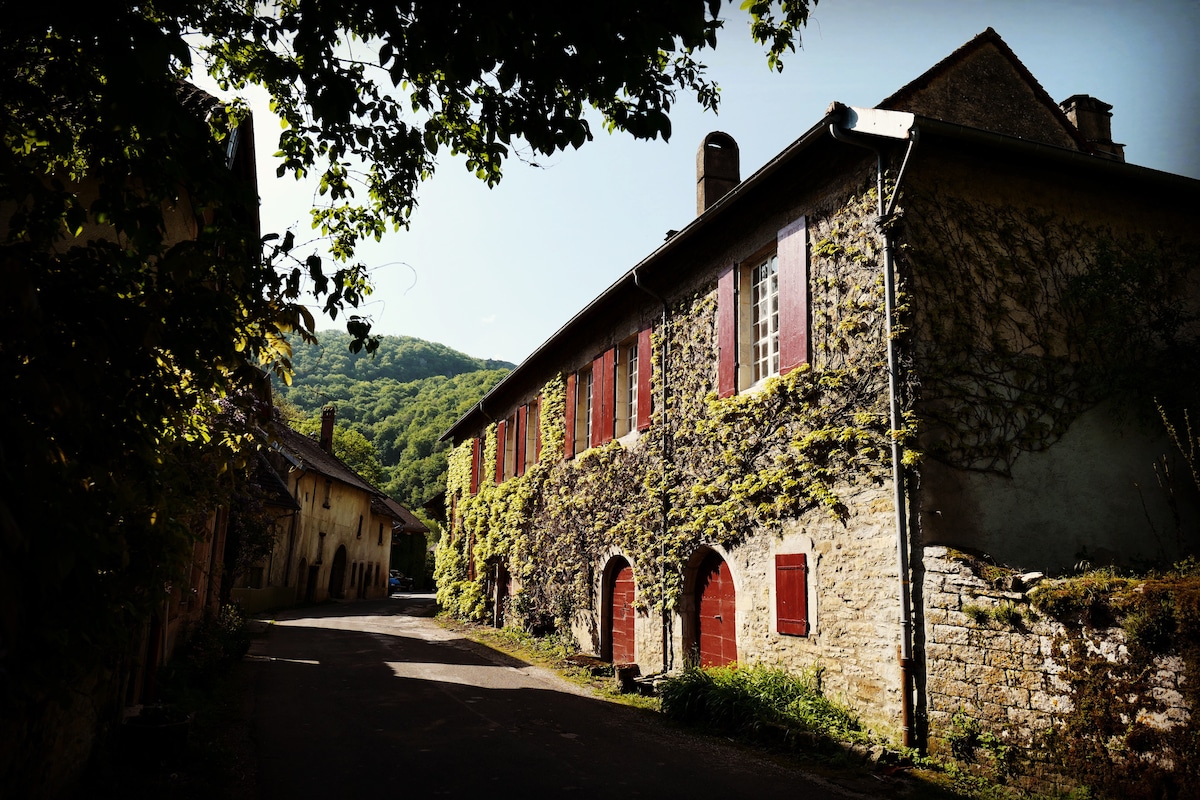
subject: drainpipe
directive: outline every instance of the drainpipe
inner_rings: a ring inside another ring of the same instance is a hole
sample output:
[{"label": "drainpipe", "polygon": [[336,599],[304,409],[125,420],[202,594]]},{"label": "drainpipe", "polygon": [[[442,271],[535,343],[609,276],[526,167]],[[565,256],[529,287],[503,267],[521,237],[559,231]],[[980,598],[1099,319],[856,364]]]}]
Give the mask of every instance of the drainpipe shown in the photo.
[{"label": "drainpipe", "polygon": [[668,304],[664,298],[642,285],[636,267],[632,273],[635,286],[659,302],[662,307],[660,362],[660,370],[661,444],[663,453],[661,515],[662,531],[660,541],[660,584],[662,595],[660,602],[662,613],[662,673],[666,673],[670,666],[669,658],[670,648],[669,622],[665,599],[666,557],[666,545],[669,520],[669,496],[667,491],[670,461],[669,454],[669,432],[667,424],[667,400],[668,316]]},{"label": "drainpipe", "polygon": [[[878,228],[883,238],[883,251],[885,290],[885,332],[889,390],[890,424],[892,432],[892,463],[900,600],[901,641],[898,649],[901,689],[902,736],[904,747],[912,747],[913,737],[911,684],[912,648],[911,588],[909,577],[907,514],[902,457],[902,444],[896,432],[900,430],[902,413],[898,391],[899,369],[893,332],[896,282],[889,223],[897,200],[900,183],[918,138],[914,115],[900,112],[845,108],[841,125],[836,122],[830,124],[830,132],[835,140],[873,150],[877,158]],[[859,131],[883,138],[907,140],[908,145],[891,198],[885,206],[885,158],[883,149],[867,139],[848,134],[847,130]]]}]

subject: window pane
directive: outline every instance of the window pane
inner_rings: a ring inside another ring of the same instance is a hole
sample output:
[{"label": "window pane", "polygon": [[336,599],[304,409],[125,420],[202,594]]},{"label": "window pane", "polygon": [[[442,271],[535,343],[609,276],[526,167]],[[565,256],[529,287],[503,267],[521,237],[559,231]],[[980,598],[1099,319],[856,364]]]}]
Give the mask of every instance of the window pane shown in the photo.
[{"label": "window pane", "polygon": [[751,323],[753,371],[753,381],[758,381],[770,375],[777,374],[779,369],[779,348],[778,329],[779,325],[778,264],[777,256],[773,255],[754,268],[751,278],[751,302],[752,318]]}]

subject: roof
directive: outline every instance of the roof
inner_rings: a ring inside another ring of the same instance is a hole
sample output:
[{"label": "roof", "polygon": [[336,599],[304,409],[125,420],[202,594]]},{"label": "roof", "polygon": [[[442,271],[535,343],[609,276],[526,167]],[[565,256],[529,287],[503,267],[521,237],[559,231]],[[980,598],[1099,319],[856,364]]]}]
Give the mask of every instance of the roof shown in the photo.
[{"label": "roof", "polygon": [[1094,150],[1067,117],[1063,110],[993,28],[989,27],[878,104],[877,108],[912,112],[937,120],[968,125],[1018,137],[1090,152]]},{"label": "roof", "polygon": [[333,454],[322,449],[316,440],[294,430],[285,424],[277,422],[273,430],[282,451],[297,468],[312,471],[331,479],[336,480],[371,494],[371,509],[373,513],[392,518],[405,533],[424,533],[429,529],[406,508],[374,486]]},{"label": "roof", "polygon": [[[845,106],[834,102],[822,119],[756,172],[744,180],[630,270],[575,315],[462,416],[439,439],[463,442],[520,402],[538,377],[555,368],[569,354],[572,343],[583,340],[617,310],[627,312],[634,303],[651,303],[655,288],[672,286],[678,280],[675,254],[700,245],[701,237],[724,218],[731,218],[736,210],[785,190],[781,179],[839,168],[853,158],[857,164],[870,156],[866,149],[838,144],[829,132],[832,125],[842,125]],[[993,29],[989,28],[878,105],[880,109],[910,111],[902,105],[935,106],[922,92],[935,89],[956,67],[975,59],[989,62],[993,72],[997,61],[1009,64],[1021,80],[1009,89],[1020,90],[1040,108],[1039,118],[1030,124],[1034,130],[1051,135],[1058,126],[1061,136],[1022,136],[988,130],[952,114],[946,119],[913,112],[921,140],[918,150],[949,144],[994,158],[1002,154],[1032,164],[1058,164],[1113,179],[1139,181],[1200,193],[1200,181],[1108,159],[1093,154],[1063,113]],[[986,85],[973,100],[976,108],[989,99]]]},{"label": "roof", "polygon": [[252,468],[252,476],[262,485],[265,496],[265,500],[268,504],[292,510],[299,510],[300,506],[289,490],[286,483],[273,468],[264,454],[260,451]]},{"label": "roof", "polygon": [[371,507],[372,513],[390,517],[396,522],[394,529],[399,529],[405,533],[427,533],[428,529],[412,512],[396,501],[387,496],[379,496],[372,499]]},{"label": "roof", "polygon": [[280,445],[291,455],[301,468],[315,472],[375,495],[383,495],[380,491],[334,455],[322,449],[317,441],[310,437],[297,432],[284,424],[276,424],[273,429]]}]

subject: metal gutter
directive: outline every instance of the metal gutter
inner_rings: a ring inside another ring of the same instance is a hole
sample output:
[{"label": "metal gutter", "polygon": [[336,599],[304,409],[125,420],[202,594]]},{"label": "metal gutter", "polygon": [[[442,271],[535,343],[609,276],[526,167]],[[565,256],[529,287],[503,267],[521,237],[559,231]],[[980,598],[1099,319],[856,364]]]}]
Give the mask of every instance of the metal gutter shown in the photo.
[{"label": "metal gutter", "polygon": [[[901,428],[902,412],[898,390],[900,376],[894,336],[896,281],[891,235],[887,226],[894,210],[904,172],[919,138],[915,117],[910,113],[871,109],[845,108],[841,121],[830,123],[829,132],[836,141],[873,150],[877,159],[877,228],[883,240],[883,272],[885,291],[885,311],[884,334],[888,377],[889,421],[891,432],[891,453],[901,632],[898,658],[900,674],[902,743],[906,748],[913,745],[911,673],[913,637],[908,549],[910,545],[907,521],[908,510],[903,463],[903,444],[896,434]],[[885,203],[885,154],[882,142],[907,141],[908,146],[890,198]]]},{"label": "metal gutter", "polygon": [[660,360],[661,433],[662,465],[661,535],[660,540],[661,621],[662,671],[664,675],[670,670],[671,658],[669,616],[665,600],[666,572],[666,544],[669,525],[670,496],[668,489],[670,468],[674,465],[669,454],[670,432],[667,423],[668,405],[667,400],[668,372],[668,344],[669,308],[667,300],[643,285],[635,267],[631,272],[635,286],[661,303],[662,309]]}]

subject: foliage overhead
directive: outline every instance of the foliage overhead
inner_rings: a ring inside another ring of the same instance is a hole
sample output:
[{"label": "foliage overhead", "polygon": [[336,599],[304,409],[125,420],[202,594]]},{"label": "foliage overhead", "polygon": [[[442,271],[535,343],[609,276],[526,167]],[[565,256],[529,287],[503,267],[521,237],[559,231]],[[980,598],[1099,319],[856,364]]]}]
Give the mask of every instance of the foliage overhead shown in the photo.
[{"label": "foliage overhead", "polygon": [[[324,204],[314,211],[314,223],[335,239],[334,255],[348,258],[362,236],[380,237],[390,225],[404,226],[413,209],[419,182],[433,174],[441,150],[464,156],[468,168],[491,185],[500,180],[503,161],[527,147],[533,155],[550,155],[593,139],[590,109],[597,111],[606,130],[624,130],[639,138],[670,137],[669,113],[680,91],[692,94],[704,108],[717,108],[718,88],[707,79],[698,52],[716,46],[721,0],[664,0],[652,4],[631,0],[608,3],[600,14],[590,16],[554,3],[380,2],[360,0],[332,3],[287,1],[270,5],[241,2],[202,3],[184,18],[208,38],[202,49],[212,75],[230,89],[258,83],[270,92],[274,109],[286,123],[280,137],[280,173],[319,174]],[[781,53],[794,48],[798,28],[807,20],[809,0],[753,1],[746,4],[755,38],[768,46],[773,65]]]},{"label": "foliage overhead", "polygon": [[[670,135],[668,114],[681,91],[711,109],[719,97],[696,54],[716,43],[721,2],[613,2],[596,16],[545,3],[486,4],[449,2],[187,0],[76,7],[0,0],[0,269],[8,289],[0,303],[0,369],[9,382],[0,396],[0,477],[7,489],[0,501],[0,663],[6,700],[32,707],[49,687],[69,685],[72,676],[115,662],[148,613],[183,584],[198,525],[229,496],[233,473],[244,474],[255,429],[251,403],[259,364],[289,375],[289,335],[311,338],[317,326],[303,299],[313,294],[329,317],[345,319],[352,349],[374,348],[369,320],[352,312],[370,291],[364,266],[352,262],[356,243],[408,222],[419,182],[433,174],[439,152],[458,153],[489,184],[499,180],[504,158],[580,146],[593,136],[589,115],[598,112],[604,126],[644,138]],[[227,88],[265,87],[285,125],[279,136],[279,174],[319,176],[322,204],[312,212],[316,230],[332,240],[333,266],[287,231],[261,236],[253,184],[230,168],[246,104],[221,104],[183,81],[202,70]],[[777,51],[787,48],[810,3],[748,6],[757,37]],[[12,748],[0,769],[39,748]]]}]

